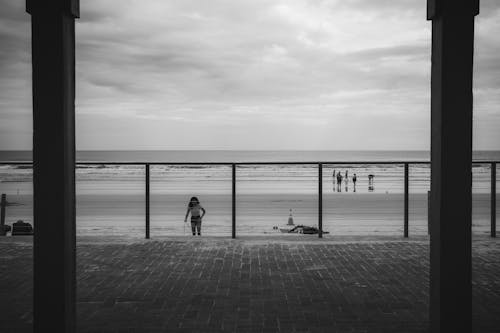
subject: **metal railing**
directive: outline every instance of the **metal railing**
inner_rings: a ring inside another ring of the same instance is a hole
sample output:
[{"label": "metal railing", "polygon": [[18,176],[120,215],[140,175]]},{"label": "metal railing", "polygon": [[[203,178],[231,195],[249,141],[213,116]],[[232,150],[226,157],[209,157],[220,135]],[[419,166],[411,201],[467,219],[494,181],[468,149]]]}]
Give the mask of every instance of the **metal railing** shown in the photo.
[{"label": "metal railing", "polygon": [[[409,238],[409,165],[430,165],[429,161],[334,161],[312,162],[239,162],[235,163],[223,162],[112,162],[96,161],[94,162],[76,162],[76,167],[88,165],[125,165],[144,166],[145,170],[145,238],[150,239],[150,167],[159,165],[192,166],[231,166],[232,196],[232,238],[236,238],[236,170],[238,166],[251,165],[316,165],[318,169],[318,237],[323,238],[323,165],[400,165],[404,167],[404,201],[403,218],[404,226],[403,237]],[[480,160],[471,162],[474,164],[489,164],[491,169],[490,182],[490,237],[496,237],[496,166],[499,161],[483,161]],[[0,165],[32,165],[32,162],[6,161],[2,161]]]}]

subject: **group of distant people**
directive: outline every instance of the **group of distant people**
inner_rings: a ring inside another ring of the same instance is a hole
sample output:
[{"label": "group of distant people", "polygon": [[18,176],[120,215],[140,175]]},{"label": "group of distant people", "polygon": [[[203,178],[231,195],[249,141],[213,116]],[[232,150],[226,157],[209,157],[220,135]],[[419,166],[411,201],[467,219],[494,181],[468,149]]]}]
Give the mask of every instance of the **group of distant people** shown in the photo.
[{"label": "group of distant people", "polygon": [[[333,190],[335,193],[335,184],[337,185],[336,187],[336,191],[338,192],[342,192],[342,182],[344,182],[345,186],[345,192],[348,192],[348,187],[349,179],[348,170],[345,171],[345,176],[343,176],[340,170],[336,173],[336,171],[334,168],[332,176],[333,180]],[[354,173],[351,179],[352,179],[353,185],[353,191],[356,192],[356,186],[357,178],[356,173]]]},{"label": "group of distant people", "polygon": [[[346,184],[345,185],[345,192],[348,192],[349,188],[349,173],[347,169],[344,176],[340,170],[337,173],[334,168],[332,176],[333,187],[333,191],[342,192],[342,183]],[[368,178],[368,191],[373,193],[374,189],[374,175],[369,173]],[[351,178],[353,185],[353,192],[356,192],[356,188],[357,176],[355,172]]]}]

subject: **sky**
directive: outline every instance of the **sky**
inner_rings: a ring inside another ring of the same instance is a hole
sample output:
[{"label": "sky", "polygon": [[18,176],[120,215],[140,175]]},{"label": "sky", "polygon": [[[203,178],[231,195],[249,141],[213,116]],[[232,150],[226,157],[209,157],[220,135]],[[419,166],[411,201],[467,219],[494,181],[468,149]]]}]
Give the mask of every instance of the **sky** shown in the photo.
[{"label": "sky", "polygon": [[[118,0],[83,0],[81,4],[81,18],[76,21],[76,142],[78,150],[206,149],[255,150],[430,150],[430,86],[431,22],[426,20],[426,0]],[[0,150],[30,150],[32,145],[30,17],[24,10],[25,0],[0,0]],[[500,0],[481,0],[481,13],[476,19],[474,82],[474,150],[500,150]]]}]

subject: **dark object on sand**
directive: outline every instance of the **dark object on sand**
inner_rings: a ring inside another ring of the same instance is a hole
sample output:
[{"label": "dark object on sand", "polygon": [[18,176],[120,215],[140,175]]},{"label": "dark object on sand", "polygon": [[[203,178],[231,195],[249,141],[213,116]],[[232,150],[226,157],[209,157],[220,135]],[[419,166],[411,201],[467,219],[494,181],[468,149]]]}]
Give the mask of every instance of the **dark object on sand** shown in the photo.
[{"label": "dark object on sand", "polygon": [[[11,231],[11,226],[9,225],[3,225],[3,235],[7,234],[6,233]],[[1,229],[0,231],[1,233]]]},{"label": "dark object on sand", "polygon": [[[310,234],[317,234],[319,233],[319,229],[315,227],[301,225],[297,225],[297,226],[290,230],[289,233],[293,233]],[[327,234],[330,232],[324,231],[323,230],[323,234]]]},{"label": "dark object on sand", "polygon": [[16,221],[18,222],[13,223],[12,228],[12,236],[21,235],[33,235],[33,230],[32,225],[21,220]]}]

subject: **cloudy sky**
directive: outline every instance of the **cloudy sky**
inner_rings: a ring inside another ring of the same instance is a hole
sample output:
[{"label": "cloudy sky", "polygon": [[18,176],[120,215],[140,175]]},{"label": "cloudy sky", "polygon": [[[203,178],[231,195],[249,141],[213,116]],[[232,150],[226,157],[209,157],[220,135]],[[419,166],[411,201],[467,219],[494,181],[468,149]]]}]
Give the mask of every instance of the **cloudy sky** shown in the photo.
[{"label": "cloudy sky", "polygon": [[[304,149],[309,150],[430,149],[430,53],[431,23],[426,20],[426,0],[108,0],[81,0],[81,18],[77,22],[76,89],[77,149]],[[32,141],[30,19],[21,0],[0,0],[0,149],[30,149]],[[500,149],[500,0],[481,0],[481,13],[476,20],[474,139],[474,149]]]}]

